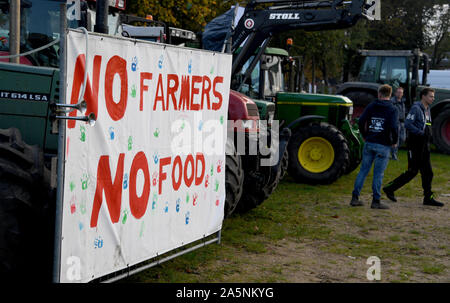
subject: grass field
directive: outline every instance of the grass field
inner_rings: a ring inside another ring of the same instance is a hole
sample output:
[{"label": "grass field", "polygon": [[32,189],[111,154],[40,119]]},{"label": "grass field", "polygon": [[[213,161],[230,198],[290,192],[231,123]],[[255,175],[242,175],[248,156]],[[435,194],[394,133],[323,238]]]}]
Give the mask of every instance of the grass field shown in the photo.
[{"label": "grass field", "polygon": [[[381,260],[381,282],[450,282],[450,156],[432,153],[432,162],[434,173],[433,188],[438,199],[446,204],[443,208],[423,206],[420,175],[397,192],[398,203],[389,202],[383,195],[383,200],[392,208],[388,210],[370,210],[372,174],[367,177],[361,196],[366,206],[354,208],[349,206],[354,181],[359,169],[328,186],[313,186],[293,183],[287,176],[269,199],[257,208],[243,215],[234,215],[223,222],[221,245],[213,244],[179,257],[130,277],[123,282],[367,282],[366,273],[371,265],[366,263],[369,257],[376,256]],[[406,169],[406,151],[400,150],[399,161],[391,161],[386,171],[383,184],[387,183]]]}]

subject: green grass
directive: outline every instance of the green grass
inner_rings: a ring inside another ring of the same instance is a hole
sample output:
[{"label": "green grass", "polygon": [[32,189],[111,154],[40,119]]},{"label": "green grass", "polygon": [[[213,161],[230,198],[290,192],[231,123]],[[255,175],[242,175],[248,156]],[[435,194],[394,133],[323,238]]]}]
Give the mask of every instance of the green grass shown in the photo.
[{"label": "green grass", "polygon": [[[272,247],[281,241],[312,245],[324,253],[336,257],[329,260],[328,267],[339,267],[338,258],[350,256],[364,261],[370,256],[378,256],[392,272],[384,272],[391,282],[402,282],[413,281],[416,273],[441,276],[447,274],[446,265],[435,261],[450,254],[448,247],[444,245],[449,238],[450,228],[443,224],[425,221],[427,213],[419,214],[413,218],[389,211],[375,211],[368,208],[371,198],[371,174],[367,177],[361,196],[367,206],[354,208],[349,206],[354,181],[358,172],[358,168],[351,173],[342,177],[332,184],[314,186],[295,183],[288,177],[282,182],[271,196],[262,205],[244,214],[235,214],[223,222],[221,245],[213,244],[182,256],[128,278],[123,282],[287,282],[283,274],[285,267],[281,265],[265,264],[264,256],[269,253],[268,247]],[[450,156],[432,153],[432,161],[434,173],[433,187],[437,194],[450,192]],[[396,193],[402,201],[418,208],[421,206],[421,181],[419,175]],[[406,169],[406,152],[400,149],[398,161],[390,161],[384,177],[384,184],[392,180]],[[435,238],[426,234],[433,233],[443,241],[433,249],[420,243]],[[297,260],[296,266],[301,268],[303,264],[313,266],[315,264],[306,264],[304,260]],[[348,279],[355,278],[358,274],[348,272]],[[415,222],[422,223],[425,227],[416,226]],[[401,268],[392,269],[394,265]]]}]

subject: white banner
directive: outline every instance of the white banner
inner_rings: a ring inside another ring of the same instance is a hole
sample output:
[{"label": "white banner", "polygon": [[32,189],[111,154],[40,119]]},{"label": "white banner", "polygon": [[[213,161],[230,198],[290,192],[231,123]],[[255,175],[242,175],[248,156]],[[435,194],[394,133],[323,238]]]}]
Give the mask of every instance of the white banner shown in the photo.
[{"label": "white banner", "polygon": [[[90,34],[87,58],[88,78],[84,96],[88,106],[86,114],[94,113],[97,118],[95,125],[91,126],[82,121],[67,120],[64,188],[61,266],[61,282],[86,282],[149,259],[217,232],[221,229],[225,196],[225,155],[226,127],[232,59],[230,55],[206,51]],[[84,33],[69,31],[67,39],[67,63],[66,103],[78,103],[83,81],[86,52]],[[75,111],[70,116],[81,115]]]}]

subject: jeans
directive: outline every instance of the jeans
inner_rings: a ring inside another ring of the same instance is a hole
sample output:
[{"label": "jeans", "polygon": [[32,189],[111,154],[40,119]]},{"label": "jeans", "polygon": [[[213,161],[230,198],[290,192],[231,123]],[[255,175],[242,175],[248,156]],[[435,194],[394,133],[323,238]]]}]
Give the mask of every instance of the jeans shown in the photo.
[{"label": "jeans", "polygon": [[390,150],[390,146],[387,146],[375,143],[365,142],[363,150],[362,162],[361,163],[360,170],[355,180],[354,189],[352,194],[359,197],[362,188],[364,184],[365,179],[371,169],[373,162],[374,166],[372,188],[374,200],[380,200],[381,196],[381,187],[385,169],[386,169],[389,159]]}]

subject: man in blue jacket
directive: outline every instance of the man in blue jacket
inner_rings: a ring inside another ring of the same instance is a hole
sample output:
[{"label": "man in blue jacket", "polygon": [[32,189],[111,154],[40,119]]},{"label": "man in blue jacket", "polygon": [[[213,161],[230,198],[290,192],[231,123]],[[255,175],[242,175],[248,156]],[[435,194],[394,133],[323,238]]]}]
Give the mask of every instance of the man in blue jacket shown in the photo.
[{"label": "man in blue jacket", "polygon": [[405,120],[405,127],[407,131],[408,170],[387,185],[383,189],[389,199],[395,202],[397,201],[394,192],[409,182],[420,172],[422,180],[422,186],[424,195],[423,204],[434,206],[443,206],[444,204],[435,200],[433,196],[432,187],[432,183],[433,173],[430,158],[430,143],[432,134],[430,106],[434,100],[435,91],[430,88],[424,88],[420,94],[421,101],[415,102],[411,108]]},{"label": "man in blue jacket", "polygon": [[373,197],[371,208],[378,209],[389,209],[387,205],[380,203],[381,193],[381,188],[384,172],[387,166],[391,149],[398,142],[398,111],[390,101],[392,89],[389,85],[381,85],[378,91],[378,99],[370,103],[365,109],[358,121],[359,127],[365,141],[360,169],[355,181],[354,188],[352,195],[351,206],[362,206],[363,202],[359,198],[360,193],[367,175],[372,167],[372,163],[374,164],[372,185]]}]

